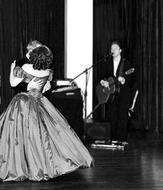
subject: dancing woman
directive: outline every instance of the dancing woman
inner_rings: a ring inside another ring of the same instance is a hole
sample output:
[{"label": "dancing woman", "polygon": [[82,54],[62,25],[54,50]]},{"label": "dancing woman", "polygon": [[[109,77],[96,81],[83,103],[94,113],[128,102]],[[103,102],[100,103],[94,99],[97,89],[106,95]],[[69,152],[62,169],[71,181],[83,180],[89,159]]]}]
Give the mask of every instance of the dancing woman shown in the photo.
[{"label": "dancing woman", "polygon": [[0,179],[4,181],[21,181],[26,179],[36,181],[47,180],[73,171],[82,167],[90,167],[93,163],[93,159],[88,151],[66,120],[61,114],[47,98],[43,96],[42,91],[50,74],[49,68],[52,63],[53,57],[51,50],[46,46],[42,45],[34,49],[30,54],[30,63],[24,64],[17,73],[12,81],[12,76],[14,75],[13,71],[15,67],[15,61],[11,65],[11,71],[10,78],[11,86],[15,86],[22,82],[28,83],[32,80],[40,81],[40,85],[34,88],[30,88],[28,92],[23,92],[16,94],[5,111],[0,115]]}]

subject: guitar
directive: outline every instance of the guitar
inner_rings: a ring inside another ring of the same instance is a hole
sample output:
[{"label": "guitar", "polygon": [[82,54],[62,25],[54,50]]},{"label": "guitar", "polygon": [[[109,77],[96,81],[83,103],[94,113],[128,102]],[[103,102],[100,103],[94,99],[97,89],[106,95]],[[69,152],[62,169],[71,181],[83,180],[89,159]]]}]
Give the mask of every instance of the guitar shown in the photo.
[{"label": "guitar", "polygon": [[[98,84],[96,88],[96,92],[98,100],[98,105],[103,104],[107,102],[111,94],[114,94],[117,89],[116,90],[116,85],[119,83],[118,78],[114,79],[113,77],[109,77],[108,80],[104,81],[108,83],[108,85],[107,86],[109,87],[106,87],[104,86],[100,83]],[[135,71],[135,69],[133,68],[131,68],[121,75],[122,76],[129,75]]]}]

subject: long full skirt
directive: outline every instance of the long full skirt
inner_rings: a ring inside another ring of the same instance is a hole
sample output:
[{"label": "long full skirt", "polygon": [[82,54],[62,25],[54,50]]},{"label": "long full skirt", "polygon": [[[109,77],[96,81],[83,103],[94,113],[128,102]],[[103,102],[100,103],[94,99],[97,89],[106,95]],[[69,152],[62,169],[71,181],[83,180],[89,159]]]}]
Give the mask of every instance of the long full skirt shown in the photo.
[{"label": "long full skirt", "polygon": [[90,167],[93,161],[92,157],[86,148],[66,120],[62,115],[47,98],[43,96],[39,97],[35,97],[28,93],[20,93],[14,97],[5,111],[0,115],[0,179],[4,181],[19,181],[27,179],[37,181],[50,179],[75,170],[80,167]]}]

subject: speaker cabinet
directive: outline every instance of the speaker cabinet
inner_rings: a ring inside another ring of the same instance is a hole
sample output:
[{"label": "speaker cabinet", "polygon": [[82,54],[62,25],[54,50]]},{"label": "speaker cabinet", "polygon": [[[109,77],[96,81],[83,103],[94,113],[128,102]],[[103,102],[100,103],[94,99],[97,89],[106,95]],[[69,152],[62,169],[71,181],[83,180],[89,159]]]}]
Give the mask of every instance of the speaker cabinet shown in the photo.
[{"label": "speaker cabinet", "polygon": [[77,89],[69,91],[57,92],[50,91],[46,92],[45,96],[50,100],[53,104],[61,113],[66,119],[70,125],[74,130],[82,141],[83,139],[84,134],[83,119],[83,99],[81,95],[81,90],[77,88]]},{"label": "speaker cabinet", "polygon": [[89,120],[85,122],[85,138],[87,139],[91,138],[89,139],[96,140],[106,140],[111,139],[111,127],[109,122],[96,122],[92,120]]}]

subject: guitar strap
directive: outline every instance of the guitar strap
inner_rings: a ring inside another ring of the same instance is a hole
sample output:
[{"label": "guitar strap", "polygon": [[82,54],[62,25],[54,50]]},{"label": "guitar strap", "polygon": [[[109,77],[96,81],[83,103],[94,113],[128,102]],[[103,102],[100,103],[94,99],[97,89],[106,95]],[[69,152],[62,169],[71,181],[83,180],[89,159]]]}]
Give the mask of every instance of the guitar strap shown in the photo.
[{"label": "guitar strap", "polygon": [[[124,57],[120,63],[120,65],[118,69],[117,77],[118,79],[118,77],[123,75],[124,65],[124,59],[125,61]],[[120,91],[120,83],[117,83],[116,88],[116,92],[119,93]]]},{"label": "guitar strap", "polygon": [[121,76],[123,74],[124,64],[124,60],[126,59],[123,58],[120,64],[120,67],[119,67],[117,76]]}]

